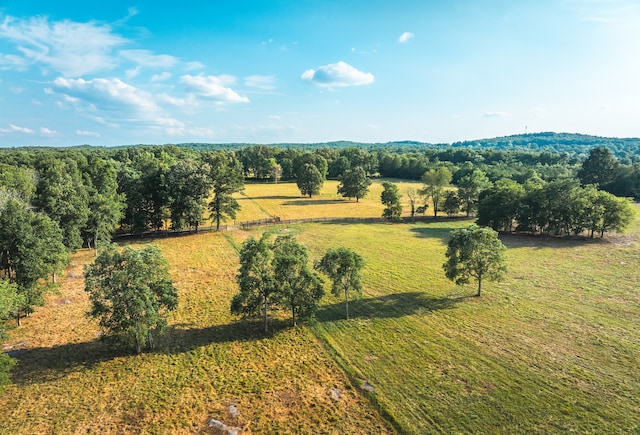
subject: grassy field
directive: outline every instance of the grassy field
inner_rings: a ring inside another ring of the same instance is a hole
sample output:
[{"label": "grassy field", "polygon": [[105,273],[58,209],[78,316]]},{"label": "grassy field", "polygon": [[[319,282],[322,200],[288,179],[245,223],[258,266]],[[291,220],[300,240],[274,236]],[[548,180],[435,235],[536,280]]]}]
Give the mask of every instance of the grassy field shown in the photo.
[{"label": "grassy field", "polygon": [[[356,203],[355,199],[345,199],[337,194],[338,181],[328,180],[324,184],[320,194],[311,198],[301,195],[295,183],[281,183],[275,184],[247,183],[243,193],[235,195],[242,208],[237,217],[236,222],[270,218],[278,216],[283,220],[293,219],[329,217],[380,217],[384,208],[379,199],[383,189],[380,180],[374,180],[366,197],[361,199]],[[424,185],[420,183],[403,180],[393,180],[398,186],[403,196],[407,189],[411,187],[418,189]],[[403,207],[403,216],[410,216],[409,204],[405,195]],[[430,213],[432,209],[428,209],[427,213]]]},{"label": "grassy field", "polygon": [[[48,296],[47,304],[12,332],[5,345],[14,347],[19,362],[11,385],[0,397],[0,433],[217,433],[206,426],[210,417],[244,429],[244,433],[563,433],[632,433],[640,431],[640,224],[638,218],[628,235],[592,241],[504,236],[510,268],[505,282],[486,284],[482,298],[473,298],[474,287],[456,287],[445,279],[441,268],[449,230],[468,224],[464,221],[411,224],[307,224],[269,230],[295,233],[317,260],[328,247],[349,246],[366,258],[363,298],[350,303],[351,321],[344,320],[344,302],[326,295],[315,323],[292,329],[285,314],[274,319],[274,333],[264,337],[258,323],[235,320],[228,312],[238,261],[235,248],[250,235],[259,236],[264,229],[193,235],[155,240],[170,263],[172,276],[180,296],[179,310],[171,315],[169,331],[156,351],[136,356],[111,354],[97,339],[97,326],[83,316],[88,307],[82,279],[82,265],[93,258],[89,250],[77,253],[62,282],[60,294]],[[378,191],[357,203],[335,199],[335,187],[326,186],[322,194],[310,201],[300,196],[294,183],[273,185],[246,185],[241,221],[276,215],[286,218],[337,216],[376,216],[382,212]]]}]

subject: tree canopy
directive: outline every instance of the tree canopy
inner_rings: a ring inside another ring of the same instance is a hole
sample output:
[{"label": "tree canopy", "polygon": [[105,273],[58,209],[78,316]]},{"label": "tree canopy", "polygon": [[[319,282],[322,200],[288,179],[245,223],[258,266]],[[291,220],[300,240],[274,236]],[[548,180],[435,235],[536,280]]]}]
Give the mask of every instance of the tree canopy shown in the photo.
[{"label": "tree canopy", "polygon": [[441,199],[444,193],[444,189],[451,181],[452,176],[451,171],[447,168],[442,166],[437,168],[426,171],[423,175],[421,179],[425,186],[420,192],[420,194],[431,198],[433,205],[434,217],[437,217],[437,213],[441,205]]},{"label": "tree canopy", "polygon": [[150,349],[154,347],[154,332],[160,333],[166,325],[167,312],[177,309],[178,295],[169,277],[168,267],[157,246],[149,245],[142,249],[125,248],[120,252],[115,245],[111,245],[98,256],[93,264],[85,266],[85,289],[89,294],[91,309],[88,315],[99,320],[99,324],[104,333],[103,337],[116,345],[135,346],[136,352],[140,354],[142,346],[147,345]]},{"label": "tree canopy", "polygon": [[305,163],[297,175],[296,182],[299,189],[302,195],[308,195],[310,199],[314,195],[319,194],[324,182],[324,179],[321,173],[315,165],[311,163]]},{"label": "tree canopy", "polygon": [[506,271],[506,248],[499,239],[496,231],[486,227],[481,227],[474,224],[468,227],[454,230],[451,233],[446,253],[447,260],[443,266],[446,277],[459,285],[468,283],[472,277],[478,282],[477,296],[481,295],[483,280],[495,281],[501,279]]},{"label": "tree canopy", "polygon": [[353,250],[344,247],[333,249],[329,249],[322,258],[314,267],[328,276],[332,282],[332,293],[336,296],[340,296],[344,295],[346,310],[346,318],[349,319],[349,292],[354,290],[359,296],[362,292],[362,269],[365,263],[364,258]]},{"label": "tree canopy", "polygon": [[386,181],[382,183],[383,187],[383,191],[381,194],[381,201],[385,208],[383,211],[382,217],[391,221],[396,221],[400,220],[402,211],[401,196],[397,185]]},{"label": "tree canopy", "polygon": [[360,166],[356,167],[351,169],[347,169],[340,178],[340,183],[337,188],[337,193],[344,197],[351,198],[355,198],[357,203],[360,198],[364,198],[368,192],[371,181],[367,176],[365,170]]}]

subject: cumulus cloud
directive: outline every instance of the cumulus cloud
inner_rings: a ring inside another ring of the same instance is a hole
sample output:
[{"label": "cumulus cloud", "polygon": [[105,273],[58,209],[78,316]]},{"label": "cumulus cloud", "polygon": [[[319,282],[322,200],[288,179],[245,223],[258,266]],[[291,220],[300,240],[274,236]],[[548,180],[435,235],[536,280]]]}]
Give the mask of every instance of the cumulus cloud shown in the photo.
[{"label": "cumulus cloud", "polygon": [[113,68],[116,64],[113,54],[114,49],[129,41],[113,32],[110,26],[94,22],[82,23],[73,22],[68,20],[51,22],[45,17],[34,17],[27,19],[19,19],[8,16],[0,24],[0,37],[12,41],[20,55],[13,54],[9,59],[5,54],[2,64],[6,66],[8,62],[15,67],[20,67],[27,64],[41,64],[66,76],[76,77]]},{"label": "cumulus cloud", "polygon": [[407,42],[414,37],[414,34],[410,32],[405,32],[398,38],[398,42],[402,43],[406,43]]},{"label": "cumulus cloud", "polygon": [[34,132],[33,130],[28,128],[24,127],[17,126],[13,124],[9,124],[9,128],[0,128],[0,134],[11,134],[15,133],[28,134],[33,134]]},{"label": "cumulus cloud", "polygon": [[235,78],[229,75],[213,76],[202,76],[182,75],[180,81],[186,85],[187,92],[197,98],[213,101],[220,104],[227,103],[248,103],[249,99],[245,96],[240,95],[228,86],[235,84]]},{"label": "cumulus cloud", "polygon": [[181,122],[172,118],[169,114],[158,105],[156,96],[117,79],[96,78],[91,80],[77,79],[68,79],[59,77],[53,83],[53,90],[62,95],[65,102],[73,105],[75,109],[86,114],[97,122],[108,125],[118,125],[122,123],[128,123],[158,127],[174,130],[183,126]]},{"label": "cumulus cloud", "polygon": [[342,87],[362,85],[367,85],[374,82],[374,74],[362,72],[350,65],[340,60],[339,62],[319,67],[317,70],[311,69],[307,70],[302,74],[301,78],[306,81],[320,87],[332,88],[337,87]]},{"label": "cumulus cloud", "polygon": [[76,130],[76,135],[79,136],[96,137],[100,137],[100,134],[96,132],[81,130]]},{"label": "cumulus cloud", "polygon": [[41,127],[40,130],[40,135],[45,136],[56,136],[60,134],[56,131],[45,127]]}]

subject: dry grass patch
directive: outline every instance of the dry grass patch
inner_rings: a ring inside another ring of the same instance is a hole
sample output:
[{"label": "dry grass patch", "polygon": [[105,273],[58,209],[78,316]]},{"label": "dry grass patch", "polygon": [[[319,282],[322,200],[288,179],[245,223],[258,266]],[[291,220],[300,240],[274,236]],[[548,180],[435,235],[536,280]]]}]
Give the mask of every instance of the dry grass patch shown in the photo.
[{"label": "dry grass patch", "polygon": [[[360,433],[385,432],[389,429],[370,403],[357,391],[307,328],[288,328],[285,319],[274,321],[274,334],[264,337],[258,324],[237,321],[229,315],[229,301],[236,290],[234,281],[238,255],[222,233],[193,235],[152,241],[160,246],[171,267],[171,275],[179,291],[179,310],[170,317],[170,326],[157,351],[136,356],[110,353],[95,337],[98,329],[83,316],[88,306],[81,279],[66,277],[62,283],[61,294],[25,322],[23,327],[12,332],[11,341],[29,341],[20,355],[13,382],[0,399],[0,407],[3,411],[0,433],[83,433],[90,432],[206,433],[208,420],[214,418],[250,432],[309,433]],[[87,250],[73,256],[74,274],[93,257]],[[73,300],[71,304],[56,304],[59,297]]]}]

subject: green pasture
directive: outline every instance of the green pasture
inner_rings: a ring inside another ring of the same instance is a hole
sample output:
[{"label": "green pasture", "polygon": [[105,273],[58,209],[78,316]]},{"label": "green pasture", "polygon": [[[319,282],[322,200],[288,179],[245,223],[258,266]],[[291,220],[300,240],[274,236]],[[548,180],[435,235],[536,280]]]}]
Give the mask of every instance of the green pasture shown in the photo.
[{"label": "green pasture", "polygon": [[[636,219],[628,235],[613,235],[603,240],[571,240],[505,235],[509,271],[503,283],[486,283],[482,297],[476,299],[474,285],[457,287],[445,279],[442,269],[449,230],[471,223],[466,221],[407,224],[342,224],[320,223],[199,234],[134,242],[159,244],[170,265],[179,296],[179,310],[171,315],[169,328],[157,351],[136,356],[111,353],[97,338],[97,326],[84,317],[88,304],[81,277],[82,265],[92,260],[91,251],[78,252],[62,280],[60,293],[49,295],[46,305],[12,331],[5,346],[14,346],[18,364],[11,384],[0,397],[0,433],[219,433],[207,426],[211,417],[250,433],[635,433],[640,431],[640,220]],[[258,237],[265,231],[294,234],[309,248],[312,259],[319,259],[329,247],[347,246],[365,257],[363,296],[350,303],[350,321],[344,320],[344,303],[327,292],[315,321],[292,329],[286,313],[273,313],[273,332],[265,337],[258,322],[244,321],[229,315],[229,303],[237,288],[234,280],[238,265],[237,248],[249,235]],[[248,185],[240,198],[243,210],[237,220],[249,220],[278,215],[286,219],[309,217],[352,217],[381,215],[378,186],[375,182],[370,196],[357,203],[332,197],[336,189],[329,182],[318,198],[301,198],[294,183]]]}]

